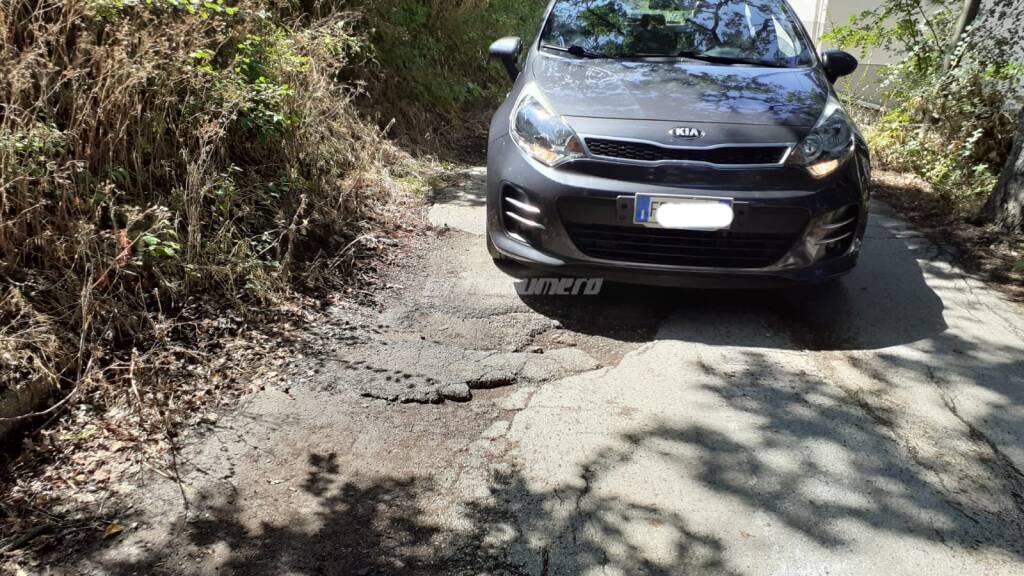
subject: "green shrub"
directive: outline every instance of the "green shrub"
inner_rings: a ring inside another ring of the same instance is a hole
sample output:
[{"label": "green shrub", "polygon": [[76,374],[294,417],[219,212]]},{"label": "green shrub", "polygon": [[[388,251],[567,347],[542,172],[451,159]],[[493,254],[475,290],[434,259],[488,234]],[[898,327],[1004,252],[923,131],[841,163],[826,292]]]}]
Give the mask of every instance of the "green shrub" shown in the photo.
[{"label": "green shrub", "polygon": [[[0,341],[0,348],[19,348],[26,318],[49,333],[48,350],[34,349],[4,357],[36,360],[37,370],[57,375],[65,387],[79,381],[123,383],[133,347],[144,354],[163,345],[174,328],[170,318],[233,303],[266,303],[294,286],[320,285],[331,280],[322,270],[344,273],[352,255],[340,251],[371,230],[388,225],[395,186],[390,174],[400,175],[407,161],[357,110],[352,100],[358,89],[345,79],[355,62],[363,62],[367,41],[353,30],[353,14],[331,10],[313,15],[293,5],[270,0],[10,0],[0,4]],[[13,386],[18,370],[0,364],[0,387]],[[155,365],[144,365],[134,376],[142,380]],[[336,260],[331,267],[312,265],[326,256]],[[124,387],[104,387],[121,395]]]},{"label": "green shrub", "polygon": [[190,325],[232,306],[242,315],[274,301],[293,288],[318,287],[337,281],[352,265],[366,235],[393,224],[399,182],[423,182],[408,156],[389,143],[359,105],[415,144],[437,144],[484,133],[486,117],[509,86],[502,70],[487,60],[487,47],[498,35],[534,33],[545,0],[6,0],[0,4],[0,351],[0,388],[14,386],[31,374],[43,375],[65,390],[85,382],[97,405],[114,400],[132,402],[126,383],[158,381],[162,351]]},{"label": "green shrub", "polygon": [[510,88],[510,83],[503,69],[488,60],[488,46],[501,36],[520,35],[528,45],[537,32],[547,0],[355,0],[354,7],[366,15],[357,26],[371,39],[373,60],[359,77],[368,84],[366,105],[377,112],[383,125],[394,119],[393,132],[416,144],[457,144],[466,137],[484,137],[490,114]]},{"label": "green shrub", "polygon": [[999,11],[991,7],[957,48],[948,46],[963,3],[959,0],[931,0],[923,4],[914,0],[886,0],[878,9],[866,11],[852,19],[849,25],[835,28],[826,37],[826,41],[845,48],[866,51],[880,47],[897,54],[900,60],[882,71],[882,86],[886,99],[883,112],[865,130],[880,164],[893,169],[911,171],[925,178],[951,207],[965,215],[974,212],[993,187],[1012,147],[1016,126],[1022,71],[1016,42],[1002,42],[1001,35],[1015,35],[1015,27],[995,24]]}]

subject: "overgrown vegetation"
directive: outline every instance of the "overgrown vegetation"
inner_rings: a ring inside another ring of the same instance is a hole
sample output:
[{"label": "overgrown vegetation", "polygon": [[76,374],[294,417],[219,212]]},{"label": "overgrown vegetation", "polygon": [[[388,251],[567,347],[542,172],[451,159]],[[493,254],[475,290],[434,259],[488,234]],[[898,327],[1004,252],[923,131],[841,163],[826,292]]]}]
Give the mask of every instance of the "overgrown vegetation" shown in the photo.
[{"label": "overgrown vegetation", "polygon": [[917,173],[929,182],[942,201],[962,217],[973,217],[994,187],[1013,144],[1021,98],[1024,73],[1024,48],[1018,40],[1024,19],[1020,0],[998,0],[985,4],[980,16],[957,41],[958,23],[964,7],[964,0],[886,0],[879,8],[863,12],[847,25],[833,29],[826,37],[827,42],[865,54],[880,48],[895,54],[896,63],[884,69],[882,89],[886,95],[882,113],[868,125],[868,135],[878,162],[888,168]]},{"label": "overgrown vegetation", "polygon": [[[348,281],[390,244],[381,237],[407,230],[406,190],[421,187],[432,172],[387,139],[397,135],[417,145],[454,144],[482,126],[486,114],[507,87],[507,78],[486,60],[487,45],[497,36],[534,27],[544,0],[5,0],[0,3],[0,393],[36,382],[46,383],[58,405],[29,419],[0,419],[0,428],[23,421],[35,428],[61,415],[61,427],[25,440],[29,449],[8,470],[15,474],[33,461],[51,464],[43,477],[6,477],[0,515],[14,518],[26,503],[40,522],[51,525],[59,511],[50,500],[55,485],[100,486],[117,481],[106,467],[95,464],[122,445],[137,445],[135,463],[157,457],[174,444],[175,429],[222,395],[216,386],[229,376],[210,362],[243,363],[262,349],[248,342],[249,356],[216,348],[235,335],[261,337],[245,328],[286,307],[292,296]],[[0,528],[0,553],[20,536],[33,519]],[[65,468],[88,476],[70,481]]]},{"label": "overgrown vegetation", "polygon": [[[341,276],[365,243],[367,231],[388,226],[396,179],[413,179],[411,160],[386,140],[359,104],[420,145],[480,129],[484,114],[507,87],[507,79],[487,61],[486,48],[499,30],[513,32],[534,24],[544,1],[334,0],[9,0],[0,5],[0,355],[3,388],[40,378],[65,391],[78,383],[116,383],[128,375],[132,349],[144,354],[174,336],[175,317],[202,318],[206,311],[192,308],[217,297],[239,304],[264,304],[294,286],[319,286]],[[106,388],[123,395],[124,387],[113,384]],[[134,377],[145,380],[147,362]]]},{"label": "overgrown vegetation", "polygon": [[[201,320],[205,305],[266,303],[291,285],[315,285],[328,280],[321,271],[344,269],[364,232],[387,224],[393,189],[390,171],[407,163],[352,107],[353,90],[337,78],[351,65],[365,60],[366,40],[353,33],[353,16],[338,11],[313,20],[287,4],[249,0],[10,0],[0,5],[0,305],[0,371],[6,388],[40,377],[55,388],[100,391],[124,399],[129,376],[143,382],[159,364],[137,360],[176,336],[180,319]],[[331,266],[308,265],[331,258]]]},{"label": "overgrown vegetation", "polygon": [[548,0],[354,0],[353,7],[367,15],[359,29],[365,31],[374,49],[373,64],[364,69],[359,77],[368,84],[366,103],[384,126],[395,120],[390,132],[415,145],[464,150],[472,145],[482,149],[480,143],[486,135],[486,125],[495,105],[509,90],[508,77],[500,67],[488,62],[488,46],[501,36],[520,35],[527,44],[534,34]]}]

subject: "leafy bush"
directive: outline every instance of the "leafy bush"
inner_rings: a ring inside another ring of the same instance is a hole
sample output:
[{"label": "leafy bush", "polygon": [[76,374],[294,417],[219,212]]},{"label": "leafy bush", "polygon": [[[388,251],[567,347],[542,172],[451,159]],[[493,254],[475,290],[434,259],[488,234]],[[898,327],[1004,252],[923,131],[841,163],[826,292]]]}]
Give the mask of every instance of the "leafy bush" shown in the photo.
[{"label": "leafy bush", "polygon": [[510,87],[508,77],[502,68],[488,61],[488,46],[501,36],[520,35],[527,44],[537,33],[547,0],[354,0],[353,7],[367,16],[358,25],[372,41],[373,63],[358,76],[368,84],[366,105],[376,111],[384,125],[396,120],[391,130],[413,144],[459,144],[465,137],[483,139],[490,114]]},{"label": "leafy bush", "polygon": [[485,118],[508,87],[502,70],[487,61],[487,47],[497,35],[533,33],[546,0],[6,0],[0,4],[0,390],[40,378],[63,390],[86,389],[98,405],[129,398],[127,383],[159,381],[162,354],[177,340],[188,345],[187,331],[232,306],[245,315],[296,287],[317,287],[344,277],[373,230],[396,225],[397,186],[423,182],[418,165],[386,140],[373,116],[409,142],[434,145],[485,134]]},{"label": "leafy bush", "polygon": [[[124,387],[95,385],[124,383],[135,366],[134,348],[143,355],[162,346],[177,328],[172,318],[196,319],[197,308],[222,302],[265,303],[291,286],[323,284],[324,270],[345,271],[357,239],[373,228],[389,225],[394,187],[390,175],[408,163],[354,108],[355,87],[343,80],[353,64],[364,61],[367,43],[352,27],[356,16],[333,9],[312,14],[293,3],[264,0],[8,0],[0,4],[0,353],[0,388],[21,384],[29,373],[67,388],[82,382],[123,396]],[[143,381],[157,365],[144,363],[132,377]],[[332,266],[310,266],[311,262],[330,257]]]},{"label": "leafy bush", "polygon": [[1021,18],[1019,11],[1006,11],[1007,1],[991,3],[957,47],[950,44],[963,3],[959,0],[886,0],[879,8],[861,13],[847,25],[831,30],[825,40],[842,47],[866,52],[881,47],[898,55],[899,61],[882,71],[883,87],[887,99],[882,113],[869,124],[867,133],[880,164],[895,169],[912,171],[924,177],[953,208],[965,214],[973,213],[992,189],[1012,147],[1015,132],[1022,73],[1020,46],[1015,40]]}]

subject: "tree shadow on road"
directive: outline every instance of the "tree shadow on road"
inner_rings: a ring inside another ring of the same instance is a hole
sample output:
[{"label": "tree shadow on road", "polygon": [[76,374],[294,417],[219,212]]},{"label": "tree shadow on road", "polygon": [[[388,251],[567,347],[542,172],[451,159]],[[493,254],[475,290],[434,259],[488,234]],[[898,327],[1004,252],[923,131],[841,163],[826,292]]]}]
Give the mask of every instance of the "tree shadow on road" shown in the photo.
[{"label": "tree shadow on road", "polygon": [[[434,480],[428,477],[380,478],[363,481],[345,480],[333,454],[312,454],[302,491],[316,500],[313,512],[286,514],[281,522],[251,520],[267,510],[246,510],[235,495],[212,489],[201,493],[194,504],[198,520],[190,521],[159,548],[129,560],[99,555],[91,561],[106,574],[180,575],[213,572],[233,574],[444,575],[472,575],[577,574],[592,568],[616,567],[625,573],[664,576],[677,574],[739,576],[725,561],[725,546],[718,539],[691,531],[680,515],[613,497],[595,496],[568,486],[546,492],[530,488],[524,475],[512,468],[492,472],[488,486],[489,496],[459,504],[457,527],[443,526],[437,521],[438,510],[430,504],[441,498]],[[649,560],[641,543],[632,543],[623,528],[636,521],[657,527],[673,535],[671,555],[679,561],[663,565]],[[582,473],[596,482],[607,462],[596,460]],[[217,558],[208,561],[216,549]]]},{"label": "tree shadow on road", "polygon": [[[991,551],[1024,561],[1024,512],[1019,499],[1021,484],[983,441],[968,434],[929,448],[906,436],[897,419],[903,417],[882,403],[798,370],[785,369],[756,351],[746,353],[737,372],[708,370],[701,392],[719,399],[729,417],[710,416],[692,421],[646,420],[610,436],[595,449],[582,448],[570,433],[550,458],[566,460],[570,475],[560,482],[538,481],[538,473],[500,464],[491,468],[486,495],[464,500],[429,476],[359,478],[359,472],[340,469],[336,454],[310,454],[305,480],[295,488],[309,504],[291,511],[285,503],[273,511],[240,501],[238,493],[206,490],[195,503],[196,520],[182,527],[164,546],[133,559],[95,560],[106,574],[193,574],[217,571],[233,574],[441,574],[464,575],[582,574],[599,569],[622,574],[740,576],[742,538],[767,539],[755,518],[767,518],[776,541],[817,550],[826,557],[892,540],[894,549],[943,551]],[[646,478],[644,491],[622,477]]]},{"label": "tree shadow on road", "polygon": [[[492,468],[485,495],[467,499],[432,476],[368,477],[340,467],[335,454],[310,453],[305,481],[295,488],[305,505],[291,509],[287,500],[272,511],[244,502],[237,493],[205,489],[195,505],[198,520],[185,525],[164,545],[131,558],[97,555],[92,562],[112,574],[335,574],[556,575],[595,572],[688,576],[744,574],[752,554],[775,555],[771,546],[791,546],[825,559],[852,553],[867,567],[926,559],[940,565],[947,550],[959,560],[988,552],[1011,564],[1024,561],[1024,476],[1000,447],[1023,449],[1018,430],[1024,430],[1024,361],[1017,346],[982,337],[966,338],[947,330],[946,319],[962,312],[949,310],[925,280],[925,267],[900,239],[873,242],[873,257],[848,282],[830,292],[712,293],[617,287],[593,299],[524,299],[532,308],[584,333],[615,334],[617,319],[656,323],[671,314],[657,338],[728,347],[729,367],[705,365],[703,373],[677,375],[721,412],[634,420],[613,428],[593,447],[581,446],[579,432],[565,426],[547,446],[546,466],[522,469],[501,465]],[[835,351],[849,373],[833,378],[779,362],[775,349]],[[991,400],[967,416],[957,398],[965,387],[992,392]],[[549,467],[565,471],[565,478],[537,477]],[[926,269],[931,278],[947,282],[941,269]],[[643,479],[642,490],[622,477]],[[871,546],[890,546],[885,555]]]},{"label": "tree shadow on road", "polygon": [[[697,425],[681,428],[662,426],[631,438],[633,445],[663,441],[697,448],[696,477],[714,492],[738,498],[757,510],[765,511],[824,547],[837,548],[849,544],[849,523],[895,536],[939,543],[947,547],[966,550],[992,549],[1024,559],[1024,507],[1020,495],[1024,478],[1000,459],[995,448],[953,416],[941,410],[935,415],[947,428],[923,431],[937,433],[948,431],[949,436],[922,436],[904,421],[919,416],[911,413],[919,407],[887,403],[884,393],[831,382],[819,376],[786,370],[757,353],[748,353],[742,363],[747,367],[739,373],[721,373],[705,388],[725,401],[730,409],[749,415],[747,422],[757,422],[752,435],[731,434],[729,429]],[[880,387],[897,385],[876,374]],[[921,393],[917,399],[925,405],[934,399]]]},{"label": "tree shadow on road", "polygon": [[[698,390],[718,402],[726,413],[685,420],[640,420],[588,450],[569,433],[550,458],[565,461],[568,476],[556,482],[510,465],[492,466],[485,496],[464,499],[431,476],[365,478],[356,470],[343,470],[336,454],[310,453],[305,479],[294,487],[304,505],[273,501],[247,502],[235,491],[205,489],[193,503],[194,520],[180,527],[166,543],[139,556],[98,555],[92,562],[109,574],[332,574],[459,575],[583,574],[598,569],[621,574],[739,576],[743,571],[741,538],[766,539],[756,518],[769,519],[775,540],[837,555],[889,540],[908,550],[992,551],[1024,562],[1024,512],[1019,495],[1024,484],[988,444],[968,431],[945,440],[909,438],[899,424],[903,415],[882,401],[802,371],[783,367],[761,352],[748,350],[732,372],[708,366]],[[645,478],[645,490],[621,481],[623,477]]]}]

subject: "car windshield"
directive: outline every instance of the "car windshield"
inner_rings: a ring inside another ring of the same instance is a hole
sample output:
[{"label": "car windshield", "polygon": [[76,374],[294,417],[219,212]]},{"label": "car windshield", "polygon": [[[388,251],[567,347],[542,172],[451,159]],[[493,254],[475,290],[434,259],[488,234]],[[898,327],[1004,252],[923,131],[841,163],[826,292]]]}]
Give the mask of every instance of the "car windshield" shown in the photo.
[{"label": "car windshield", "polygon": [[783,0],[558,0],[542,34],[542,44],[548,48],[566,51],[582,57],[610,58],[667,56],[689,57],[725,64],[749,64],[788,67],[812,65],[812,56],[792,11]]}]

